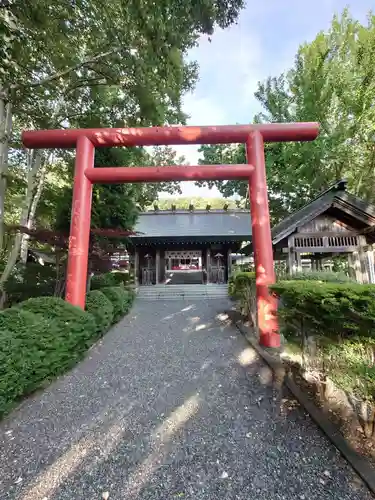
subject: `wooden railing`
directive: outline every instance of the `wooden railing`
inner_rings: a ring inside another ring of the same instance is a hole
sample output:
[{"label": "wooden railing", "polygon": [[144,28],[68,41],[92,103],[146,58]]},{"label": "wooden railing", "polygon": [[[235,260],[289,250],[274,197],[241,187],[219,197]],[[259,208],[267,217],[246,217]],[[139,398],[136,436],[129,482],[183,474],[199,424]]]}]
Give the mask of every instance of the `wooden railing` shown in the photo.
[{"label": "wooden railing", "polygon": [[338,233],[334,234],[332,233],[297,233],[292,239],[291,246],[295,251],[300,252],[346,252],[344,251],[351,252],[356,251],[360,245],[360,241],[359,236],[352,233]]}]

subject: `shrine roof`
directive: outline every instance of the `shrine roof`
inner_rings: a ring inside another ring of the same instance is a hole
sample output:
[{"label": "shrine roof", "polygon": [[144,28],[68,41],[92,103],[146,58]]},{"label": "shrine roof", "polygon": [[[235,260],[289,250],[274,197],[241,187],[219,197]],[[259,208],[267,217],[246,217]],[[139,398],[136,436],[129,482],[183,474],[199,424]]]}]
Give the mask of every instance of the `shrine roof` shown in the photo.
[{"label": "shrine roof", "polygon": [[159,210],[140,213],[134,232],[139,233],[135,236],[131,236],[131,240],[135,243],[144,239],[169,240],[178,239],[197,240],[202,241],[206,240],[239,241],[249,241],[251,238],[251,227],[250,212],[247,210],[233,209],[223,210]]},{"label": "shrine roof", "polygon": [[308,204],[284,219],[278,224],[272,228],[272,236],[273,244],[276,244],[290,235],[303,225],[324,213],[334,213],[338,220],[346,223],[359,231],[367,230],[375,226],[375,207],[363,200],[347,192],[346,188],[348,183],[344,180],[340,180],[332,185],[326,190],[322,192]]}]

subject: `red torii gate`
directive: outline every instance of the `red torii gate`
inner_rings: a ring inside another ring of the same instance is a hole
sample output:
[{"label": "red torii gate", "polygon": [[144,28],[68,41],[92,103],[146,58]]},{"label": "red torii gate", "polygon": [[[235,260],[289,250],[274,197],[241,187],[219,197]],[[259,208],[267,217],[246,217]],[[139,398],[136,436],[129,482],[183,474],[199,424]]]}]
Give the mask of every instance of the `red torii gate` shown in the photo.
[{"label": "red torii gate", "polygon": [[[269,293],[268,286],[275,282],[275,277],[267,191],[264,152],[264,142],[299,141],[310,141],[315,139],[319,132],[319,123],[274,123],[270,124],[196,127],[190,126],[135,128],[74,129],[62,130],[25,131],[22,135],[23,143],[27,148],[76,148],[76,155],[67,277],[66,300],[72,304],[84,308],[85,302],[91,211],[92,183],[151,182],[194,180],[218,180],[247,179],[249,184],[252,230],[256,275],[256,295],[260,344],[269,347],[278,347],[280,343],[276,313],[277,309],[276,299]],[[171,166],[159,167],[140,167],[130,168],[118,167],[94,168],[94,158],[95,148],[101,147],[200,144],[223,144],[226,143],[245,143],[248,164],[240,165]]]}]

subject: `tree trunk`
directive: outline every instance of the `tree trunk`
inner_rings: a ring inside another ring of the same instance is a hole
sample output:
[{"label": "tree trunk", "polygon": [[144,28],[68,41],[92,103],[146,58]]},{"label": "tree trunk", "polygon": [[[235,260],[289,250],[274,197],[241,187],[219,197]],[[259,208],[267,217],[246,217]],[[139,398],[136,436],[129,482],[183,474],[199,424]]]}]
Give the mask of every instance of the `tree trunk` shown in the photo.
[{"label": "tree trunk", "polygon": [[[42,162],[42,158],[41,156],[39,165],[42,164],[36,190],[34,190],[34,185],[31,194],[32,199],[28,216],[27,223],[24,225],[30,230],[33,226],[37,207],[43,190],[46,174],[47,166],[49,159]],[[21,243],[20,258],[23,263],[26,263],[27,259],[28,252],[29,234],[23,234]],[[36,165],[36,170],[34,174],[34,183],[35,185],[35,176],[37,175],[38,165]],[[35,158],[35,162],[37,161]]]},{"label": "tree trunk", "polygon": [[6,95],[0,87],[0,251],[2,251],[4,246],[4,236],[5,232],[4,225],[4,218],[5,214],[4,211],[6,190],[8,166],[9,141],[12,129],[12,103],[8,100]]},{"label": "tree trunk", "polygon": [[[30,210],[36,175],[40,167],[42,158],[42,152],[38,149],[37,151],[28,151],[28,171],[27,186],[23,205],[20,218],[20,226],[26,226]],[[0,290],[3,294],[4,289],[4,285],[10,276],[17,261],[21,247],[22,235],[21,233],[17,233],[14,240],[13,247],[8,257],[5,268],[0,278]]]}]

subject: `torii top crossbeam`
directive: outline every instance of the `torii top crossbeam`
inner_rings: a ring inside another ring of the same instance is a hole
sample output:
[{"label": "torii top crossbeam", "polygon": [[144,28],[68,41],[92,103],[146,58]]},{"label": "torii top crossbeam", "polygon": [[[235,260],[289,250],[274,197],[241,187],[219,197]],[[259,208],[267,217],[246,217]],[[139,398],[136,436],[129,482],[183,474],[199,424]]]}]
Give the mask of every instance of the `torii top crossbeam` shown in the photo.
[{"label": "torii top crossbeam", "polygon": [[302,122],[300,123],[280,123],[245,125],[221,126],[184,126],[137,128],[70,129],[64,130],[54,130],[24,131],[22,135],[23,144],[29,148],[72,148],[76,146],[79,137],[87,137],[95,147],[130,146],[137,146],[203,144],[245,143],[252,132],[257,131],[261,133],[264,142],[311,141],[317,137],[319,132],[319,124],[311,122]]}]

